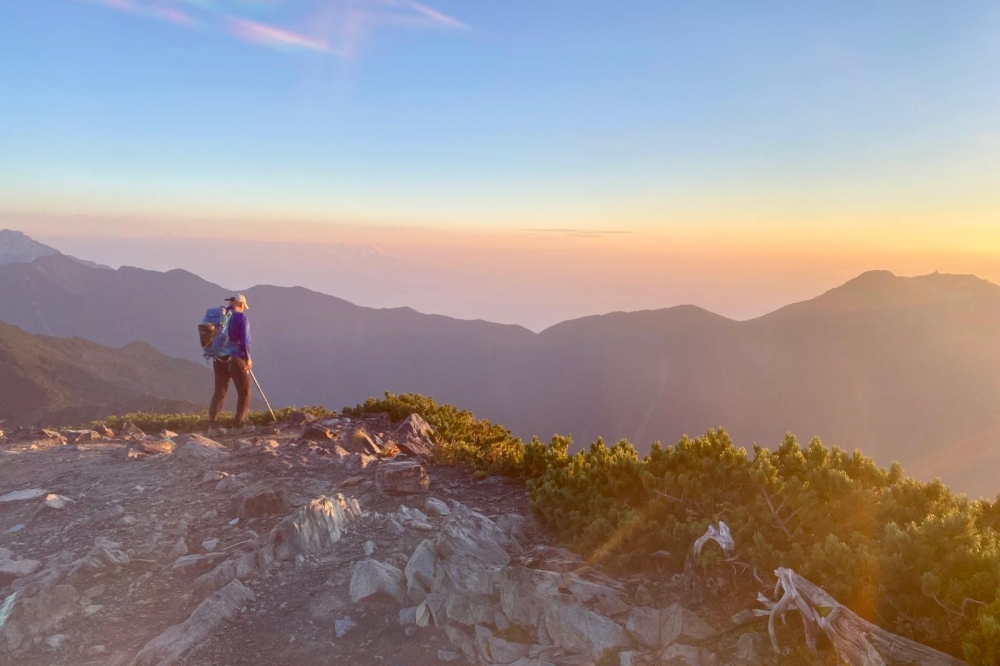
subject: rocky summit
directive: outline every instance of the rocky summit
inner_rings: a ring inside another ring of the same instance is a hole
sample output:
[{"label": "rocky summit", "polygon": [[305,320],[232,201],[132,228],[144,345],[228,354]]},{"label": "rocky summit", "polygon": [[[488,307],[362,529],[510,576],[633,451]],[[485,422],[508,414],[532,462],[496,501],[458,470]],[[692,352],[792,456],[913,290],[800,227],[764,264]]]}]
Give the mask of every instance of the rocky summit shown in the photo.
[{"label": "rocky summit", "polygon": [[25,428],[9,435],[0,449],[0,664],[63,666],[145,666],[242,664],[427,666],[437,664],[556,666],[669,664],[691,666],[742,666],[777,663],[764,623],[749,609],[733,617],[727,606],[691,593],[687,575],[634,575],[620,580],[555,543],[531,516],[522,484],[473,474],[463,468],[434,464],[433,429],[415,418],[398,427],[382,416],[321,421],[294,415],[288,421],[246,438],[144,433],[134,426],[67,433]]}]

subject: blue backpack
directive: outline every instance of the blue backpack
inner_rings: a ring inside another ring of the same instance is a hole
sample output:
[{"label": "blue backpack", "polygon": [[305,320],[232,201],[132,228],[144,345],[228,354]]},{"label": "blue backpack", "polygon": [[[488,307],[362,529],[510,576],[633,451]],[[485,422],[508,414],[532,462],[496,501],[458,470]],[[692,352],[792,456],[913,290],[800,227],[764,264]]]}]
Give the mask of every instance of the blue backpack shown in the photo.
[{"label": "blue backpack", "polygon": [[230,355],[230,345],[228,329],[232,312],[222,307],[208,309],[202,322],[198,327],[200,342],[206,359],[216,359]]}]

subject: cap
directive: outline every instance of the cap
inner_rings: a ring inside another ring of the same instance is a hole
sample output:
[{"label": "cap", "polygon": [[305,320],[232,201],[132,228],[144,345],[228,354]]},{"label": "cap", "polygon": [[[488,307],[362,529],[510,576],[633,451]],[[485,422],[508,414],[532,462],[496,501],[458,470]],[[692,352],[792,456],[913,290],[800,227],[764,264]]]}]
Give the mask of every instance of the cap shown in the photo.
[{"label": "cap", "polygon": [[226,299],[226,302],[231,302],[235,304],[242,304],[245,309],[249,309],[245,296],[242,294],[237,294]]}]

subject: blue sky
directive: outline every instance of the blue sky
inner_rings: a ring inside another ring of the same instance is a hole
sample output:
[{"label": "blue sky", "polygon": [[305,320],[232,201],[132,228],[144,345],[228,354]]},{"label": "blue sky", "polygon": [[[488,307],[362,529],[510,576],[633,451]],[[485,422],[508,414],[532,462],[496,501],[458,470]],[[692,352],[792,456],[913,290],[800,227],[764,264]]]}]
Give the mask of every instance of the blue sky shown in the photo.
[{"label": "blue sky", "polygon": [[332,219],[389,224],[530,226],[664,226],[678,219],[709,220],[727,205],[758,207],[761,216],[821,214],[845,206],[890,208],[927,197],[931,203],[991,196],[1000,148],[1000,5],[994,2],[588,2],[328,0],[234,2],[222,0],[34,0],[3,3],[0,12],[0,207],[21,211],[77,211],[93,215],[140,211],[182,215],[257,214],[272,218]]}]

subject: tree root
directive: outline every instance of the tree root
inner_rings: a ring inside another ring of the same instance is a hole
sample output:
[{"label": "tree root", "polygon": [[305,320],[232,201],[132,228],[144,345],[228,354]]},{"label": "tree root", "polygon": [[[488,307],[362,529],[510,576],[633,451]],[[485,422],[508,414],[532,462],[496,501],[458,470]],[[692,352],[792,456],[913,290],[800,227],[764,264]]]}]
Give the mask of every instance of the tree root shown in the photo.
[{"label": "tree root", "polygon": [[776,631],[776,619],[783,618],[786,612],[798,610],[802,618],[807,646],[813,652],[817,652],[817,637],[821,631],[832,643],[841,659],[851,666],[963,666],[965,662],[937,650],[889,632],[863,619],[838,602],[821,588],[788,568],[780,568],[774,571],[778,581],[775,587],[774,601],[762,594],[757,597],[767,610],[754,611],[759,615],[768,617],[768,629],[772,645],[776,652],[781,653]]},{"label": "tree root", "polygon": [[[768,617],[768,630],[772,646],[776,653],[781,654],[776,628],[777,619],[784,622],[786,613],[798,610],[802,618],[806,644],[811,652],[818,653],[818,638],[822,633],[830,640],[842,661],[851,666],[967,666],[966,662],[914,641],[887,631],[865,620],[838,602],[823,589],[788,568],[775,569],[777,579],[772,600],[762,593],[758,595],[758,601],[766,608],[753,611],[757,616]],[[727,525],[720,521],[718,527],[710,526],[704,535],[695,542],[692,554],[687,560],[690,565],[710,540],[718,543],[728,558],[735,552],[735,544]]]}]

